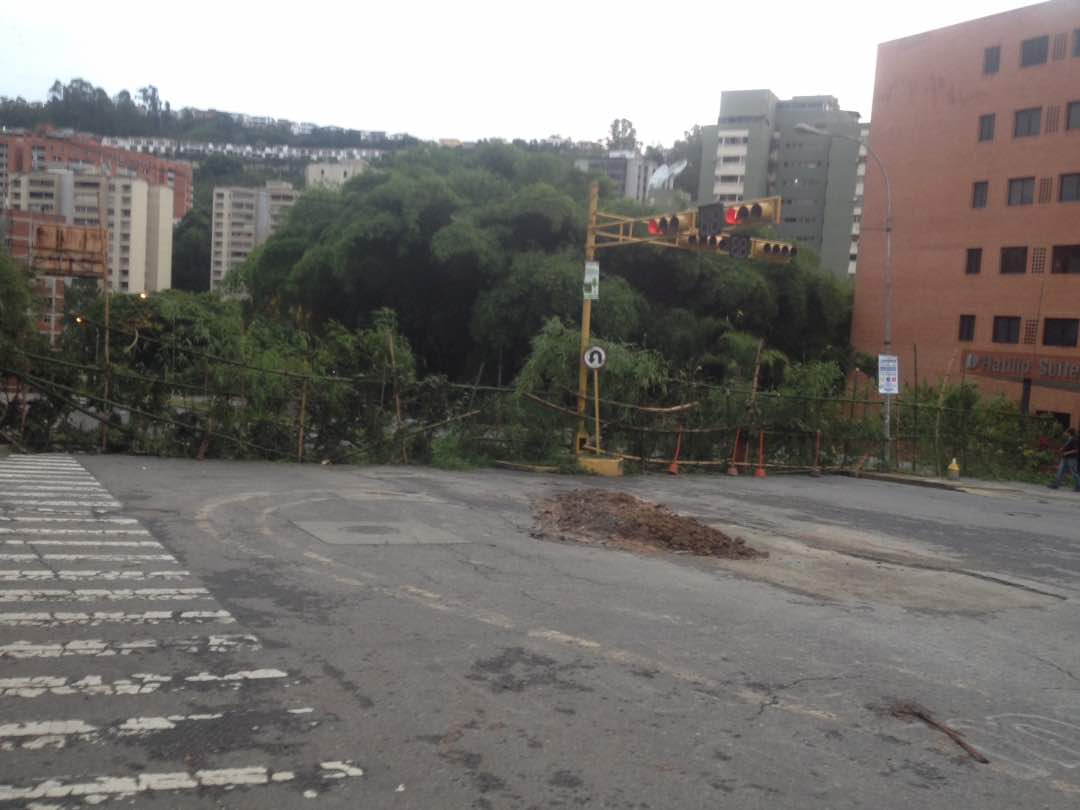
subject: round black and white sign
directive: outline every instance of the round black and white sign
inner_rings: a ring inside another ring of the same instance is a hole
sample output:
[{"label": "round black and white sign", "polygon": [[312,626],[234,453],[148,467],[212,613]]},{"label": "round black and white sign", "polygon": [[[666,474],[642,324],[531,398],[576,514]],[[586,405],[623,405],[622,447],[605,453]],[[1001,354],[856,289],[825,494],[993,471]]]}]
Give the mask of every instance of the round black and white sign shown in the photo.
[{"label": "round black and white sign", "polygon": [[596,345],[588,349],[584,355],[584,361],[586,366],[591,369],[595,370],[603,368],[606,363],[606,354],[604,350]]}]

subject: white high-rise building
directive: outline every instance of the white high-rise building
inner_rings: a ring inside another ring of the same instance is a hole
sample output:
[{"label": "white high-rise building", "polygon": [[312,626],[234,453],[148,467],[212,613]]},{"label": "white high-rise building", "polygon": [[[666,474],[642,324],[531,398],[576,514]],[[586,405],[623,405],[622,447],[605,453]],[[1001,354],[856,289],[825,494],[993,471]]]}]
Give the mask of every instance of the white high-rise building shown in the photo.
[{"label": "white high-rise building", "polygon": [[53,221],[77,226],[106,228],[107,234],[109,284],[113,291],[135,293],[161,290],[170,288],[173,227],[173,190],[165,186],[150,185],[146,180],[134,176],[106,175],[93,166],[76,167],[56,166],[44,170],[11,175],[5,207],[14,211],[46,215]]},{"label": "white high-rise building", "polygon": [[212,223],[210,289],[215,289],[224,279],[229,270],[245,261],[254,249],[267,240],[280,224],[300,194],[289,182],[267,182],[265,188],[231,187],[218,187],[214,188]]}]

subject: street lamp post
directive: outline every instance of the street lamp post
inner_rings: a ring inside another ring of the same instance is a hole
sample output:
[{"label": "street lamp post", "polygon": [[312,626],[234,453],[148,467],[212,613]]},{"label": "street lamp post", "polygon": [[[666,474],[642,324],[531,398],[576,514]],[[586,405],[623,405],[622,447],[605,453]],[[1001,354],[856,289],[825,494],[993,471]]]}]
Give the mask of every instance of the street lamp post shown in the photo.
[{"label": "street lamp post", "polygon": [[[841,139],[853,142],[865,147],[869,156],[873,159],[884,178],[886,197],[886,210],[884,227],[885,235],[884,279],[884,329],[883,342],[885,355],[891,354],[892,348],[892,273],[891,236],[893,219],[891,185],[889,176],[881,160],[871,147],[860,139],[845,134],[835,133],[807,123],[799,123],[794,127],[797,132]],[[891,434],[891,405],[892,395],[886,393],[883,422],[886,444],[886,463],[889,455],[889,441]]]}]

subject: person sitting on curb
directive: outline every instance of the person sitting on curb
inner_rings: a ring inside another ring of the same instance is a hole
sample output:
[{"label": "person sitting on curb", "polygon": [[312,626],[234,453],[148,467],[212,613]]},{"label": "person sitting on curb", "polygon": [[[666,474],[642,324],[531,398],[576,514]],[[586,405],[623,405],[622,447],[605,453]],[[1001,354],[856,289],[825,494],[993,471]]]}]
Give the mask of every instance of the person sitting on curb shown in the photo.
[{"label": "person sitting on curb", "polygon": [[1072,476],[1076,491],[1080,492],[1080,472],[1078,472],[1078,456],[1080,456],[1080,444],[1077,439],[1076,430],[1071,427],[1066,430],[1066,440],[1060,451],[1061,459],[1057,473],[1053,482],[1048,485],[1050,489],[1058,489],[1067,471]]}]

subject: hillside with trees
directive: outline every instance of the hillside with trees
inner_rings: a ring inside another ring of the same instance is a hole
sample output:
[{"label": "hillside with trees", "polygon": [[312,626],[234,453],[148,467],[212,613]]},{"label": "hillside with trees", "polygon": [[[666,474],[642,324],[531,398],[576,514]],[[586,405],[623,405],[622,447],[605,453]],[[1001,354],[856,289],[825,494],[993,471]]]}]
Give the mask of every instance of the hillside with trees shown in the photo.
[{"label": "hillside with trees", "polygon": [[162,99],[156,85],[145,85],[133,94],[125,88],[112,97],[102,88],[77,77],[64,85],[58,80],[49,88],[45,103],[27,101],[23,98],[0,97],[0,127],[33,129],[43,125],[59,128],[69,128],[102,136],[153,136],[203,142],[330,148],[369,147],[385,148],[407,146],[417,141],[410,138],[392,142],[373,141],[356,130],[329,127],[317,128],[309,134],[294,134],[287,125],[249,127],[227,113],[218,111],[174,110],[169,101]]}]

